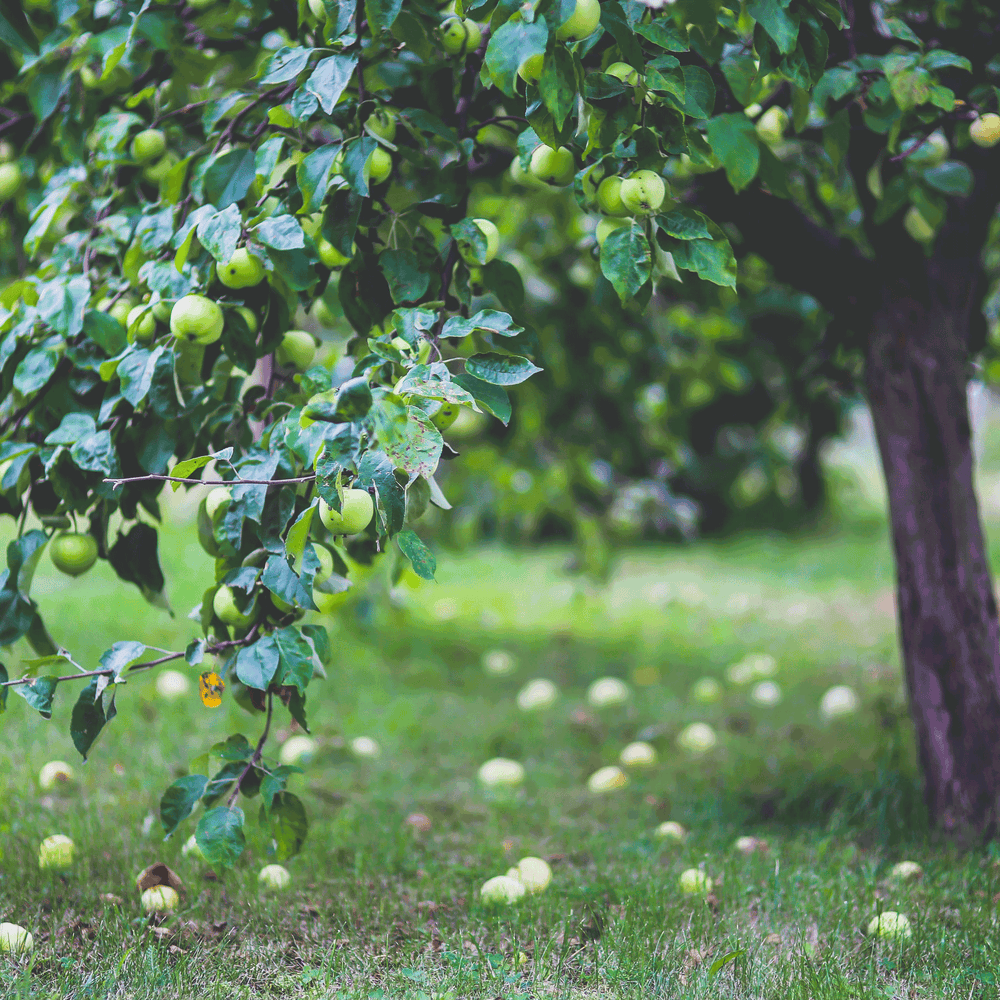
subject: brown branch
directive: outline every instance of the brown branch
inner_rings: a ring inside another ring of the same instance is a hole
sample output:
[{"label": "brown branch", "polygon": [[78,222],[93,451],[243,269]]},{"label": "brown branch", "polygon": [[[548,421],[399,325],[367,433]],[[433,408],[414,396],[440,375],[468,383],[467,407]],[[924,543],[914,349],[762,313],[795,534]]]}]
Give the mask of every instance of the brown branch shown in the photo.
[{"label": "brown branch", "polygon": [[249,773],[261,760],[263,747],[268,737],[273,711],[273,695],[270,689],[267,693],[267,714],[264,728],[253,754],[236,782],[235,787],[227,803],[228,807],[232,807],[240,791],[242,783]]},{"label": "brown branch", "polygon": [[151,127],[154,127],[164,120],[171,117],[186,114],[213,102],[209,100],[205,100],[188,104],[176,109],[162,113],[155,118]]},{"label": "brown branch", "polygon": [[231,140],[243,119],[253,110],[268,99],[274,97],[279,104],[296,90],[297,84],[293,82],[287,85],[274,87],[260,95],[244,108],[235,114],[221,134],[212,152],[217,153],[226,142]]},{"label": "brown branch", "polygon": [[232,486],[244,484],[255,485],[275,485],[294,484],[312,481],[316,478],[315,474],[292,478],[267,480],[238,478],[234,480],[211,480],[175,477],[169,475],[151,474],[143,476],[118,478],[105,478],[103,482],[112,484],[116,488],[126,483],[152,481],[186,483],[204,486]]}]

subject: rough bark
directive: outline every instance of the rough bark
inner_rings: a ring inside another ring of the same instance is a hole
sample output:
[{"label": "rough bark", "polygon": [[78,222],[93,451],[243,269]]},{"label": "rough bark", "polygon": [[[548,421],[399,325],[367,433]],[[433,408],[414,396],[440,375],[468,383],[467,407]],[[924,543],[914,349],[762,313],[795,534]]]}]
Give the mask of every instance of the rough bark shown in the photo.
[{"label": "rough bark", "polygon": [[890,287],[875,317],[866,366],[867,388],[888,489],[891,527],[897,567],[897,612],[905,673],[930,815],[945,832],[978,831],[990,835],[996,831],[1000,814],[1000,630],[976,496],[967,399],[968,311],[946,301],[922,302]]}]

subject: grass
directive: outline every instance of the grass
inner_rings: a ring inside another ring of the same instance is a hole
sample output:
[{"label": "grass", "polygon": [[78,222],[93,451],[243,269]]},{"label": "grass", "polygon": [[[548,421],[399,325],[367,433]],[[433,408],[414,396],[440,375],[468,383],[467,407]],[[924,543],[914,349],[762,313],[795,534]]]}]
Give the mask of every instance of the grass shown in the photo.
[{"label": "grass", "polygon": [[[605,587],[564,573],[568,551],[479,551],[441,557],[438,583],[388,596],[378,583],[331,628],[337,658],[327,681],[309,689],[309,715],[321,751],[294,785],[310,811],[311,829],[302,854],[288,862],[293,885],[281,895],[259,891],[256,872],[269,859],[255,801],[246,801],[248,850],[233,871],[218,876],[180,853],[195,818],[165,843],[157,819],[161,790],[215,742],[236,731],[256,740],[261,723],[231,703],[207,711],[195,695],[169,704],[155,694],[155,676],[139,676],[118,695],[119,715],[101,735],[76,787],[56,796],[40,794],[35,775],[47,759],[76,760],[67,729],[73,694],[59,693],[52,722],[42,721],[13,695],[0,725],[0,918],[29,927],[37,944],[31,958],[0,957],[0,996],[69,998],[778,997],[797,998],[994,997],[999,936],[995,913],[1000,852],[959,854],[927,833],[895,647],[890,553],[882,516],[845,484],[838,530],[797,539],[758,536],[685,548],[628,550]],[[211,572],[176,506],[161,544],[176,618],[122,590],[104,563],[76,583],[42,565],[34,587],[55,636],[87,667],[114,641],[129,637],[177,650],[196,632],[186,616]],[[723,701],[707,707],[690,703],[691,683],[760,650],[776,657],[782,701],[770,709],[753,704],[747,688],[726,683]],[[478,886],[528,854],[550,858],[555,878],[545,893],[498,912],[478,901]],[[608,797],[588,795],[585,779],[637,737],[655,744],[661,763]],[[159,924],[141,914],[133,876],[157,859],[169,864],[185,882],[184,906]],[[479,764],[496,755],[518,758],[528,771],[524,786],[507,796],[488,793],[475,782]],[[908,914],[915,936],[908,947],[874,942],[861,931],[881,907]],[[834,724],[823,724],[816,706],[833,683],[851,683],[862,695],[862,711]],[[75,838],[78,860],[64,875],[38,870],[37,843],[57,831]],[[588,683],[605,674],[624,678],[634,691],[627,707],[596,711],[584,701]],[[532,676],[552,679],[562,694],[551,711],[527,716],[516,708],[515,693]],[[697,719],[717,728],[719,745],[702,759],[685,758],[673,743],[680,728]],[[715,882],[710,899],[682,897],[677,878],[688,867],[703,867]],[[484,655],[499,648],[515,657],[515,673],[499,679],[483,672]],[[892,864],[905,857],[924,866],[924,879],[902,886],[887,879]],[[367,763],[350,756],[349,741],[360,734],[377,739],[383,756]],[[655,839],[652,831],[668,817],[690,829],[680,846]],[[768,851],[744,857],[732,849],[742,833],[766,839]],[[416,811],[430,818],[430,831],[417,834],[404,820]],[[274,745],[289,735],[289,718],[280,713]],[[20,649],[4,661],[15,674]]]}]

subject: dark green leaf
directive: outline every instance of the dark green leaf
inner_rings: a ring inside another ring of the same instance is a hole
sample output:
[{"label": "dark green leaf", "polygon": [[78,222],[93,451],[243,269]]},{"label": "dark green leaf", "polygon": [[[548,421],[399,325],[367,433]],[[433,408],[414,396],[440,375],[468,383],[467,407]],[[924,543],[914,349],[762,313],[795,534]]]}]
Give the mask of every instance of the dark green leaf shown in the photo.
[{"label": "dark green leaf", "polygon": [[780,52],[786,54],[792,51],[795,47],[798,36],[799,24],[799,16],[797,12],[789,12],[786,8],[790,5],[779,0],[748,0],[747,11],[764,29],[772,39]]},{"label": "dark green leaf", "polygon": [[300,161],[296,168],[296,179],[303,198],[304,205],[310,212],[320,209],[327,192],[327,184],[333,162],[341,148],[340,143],[330,143],[317,148]]},{"label": "dark green leaf", "polygon": [[390,28],[402,9],[402,0],[365,0],[365,11],[369,24],[374,28],[373,35]]},{"label": "dark green leaf", "polygon": [[[637,224],[629,227],[620,227],[608,235],[600,250],[600,264],[602,273],[609,280],[622,301],[632,298],[649,279],[652,271],[650,247],[642,230]],[[477,371],[473,371],[479,377],[485,377]]]},{"label": "dark green leaf", "polygon": [[279,860],[285,860],[295,855],[300,851],[308,832],[308,821],[304,805],[299,798],[292,793],[284,791],[275,795],[272,799],[268,817],[271,834],[274,841],[274,855]]},{"label": "dark green leaf", "polygon": [[479,379],[466,372],[454,376],[454,382],[470,393],[480,406],[499,420],[506,426],[509,422],[511,415],[511,406],[508,394],[504,388]]},{"label": "dark green leaf", "polygon": [[516,96],[517,70],[522,61],[533,55],[545,53],[548,40],[548,31],[543,18],[531,23],[509,20],[493,33],[489,41],[485,56],[485,66],[497,88],[509,97]]},{"label": "dark green leaf", "polygon": [[408,249],[386,249],[379,255],[379,265],[385,277],[395,303],[402,303],[419,300],[426,292],[430,282],[430,275],[421,268],[415,252]]},{"label": "dark green leaf", "polygon": [[568,116],[575,110],[580,81],[578,77],[577,64],[569,50],[564,45],[554,45],[550,49],[544,61],[541,76],[538,84],[544,105],[552,116],[557,129],[562,129]]},{"label": "dark green leaf", "polygon": [[158,537],[156,529],[146,523],[137,523],[124,535],[119,533],[117,541],[108,553],[108,560],[120,578],[137,586],[148,602],[163,606],[162,595],[165,583],[158,557]]},{"label": "dark green leaf", "polygon": [[286,603],[309,609],[316,610],[310,593],[303,585],[299,577],[293,570],[284,557],[277,555],[271,555],[268,560],[261,581],[266,588]]},{"label": "dark green leaf", "polygon": [[205,791],[208,781],[206,776],[198,774],[191,774],[178,779],[167,788],[160,801],[160,819],[164,830],[165,836],[169,837],[180,823],[191,814]]},{"label": "dark green leaf", "polygon": [[274,797],[285,789],[289,778],[296,773],[303,773],[302,768],[291,765],[281,765],[270,770],[262,779],[261,786],[262,807],[266,816],[271,807]]},{"label": "dark green leaf", "polygon": [[308,48],[282,46],[271,58],[266,76],[260,81],[262,85],[270,85],[287,82],[294,79],[306,68],[313,50]]},{"label": "dark green leaf", "polygon": [[256,228],[255,234],[259,240],[268,246],[278,250],[300,249],[305,247],[304,234],[297,220],[292,215],[281,215],[267,219]]},{"label": "dark green leaf", "polygon": [[279,653],[273,636],[263,636],[251,645],[241,648],[236,659],[235,671],[238,679],[247,686],[259,690],[265,691],[276,673],[279,663]]},{"label": "dark green leaf", "polygon": [[115,671],[115,680],[119,677],[127,667],[141,658],[147,649],[146,644],[136,641],[118,641],[100,656],[100,667]]},{"label": "dark green leaf", "polygon": [[242,226],[241,213],[235,204],[230,204],[221,211],[201,220],[196,229],[198,239],[219,263],[225,264],[233,257],[240,238]]},{"label": "dark green leaf", "polygon": [[75,746],[85,760],[93,743],[106,723],[113,716],[113,712],[106,712],[104,704],[113,705],[114,692],[113,685],[102,690],[98,685],[102,678],[94,677],[81,692],[72,712],[70,729],[71,737]]},{"label": "dark green leaf", "polygon": [[277,629],[273,634],[279,653],[281,668],[279,683],[284,686],[293,686],[303,693],[313,674],[313,649],[295,626]]},{"label": "dark green leaf", "polygon": [[365,199],[369,196],[367,163],[372,154],[378,146],[378,142],[370,136],[365,136],[348,141],[344,146],[342,166],[342,173],[355,193]]},{"label": "dark green leaf", "polygon": [[24,684],[13,686],[13,691],[20,696],[46,719],[51,719],[53,698],[58,683],[55,676],[40,676],[32,679]]},{"label": "dark green leaf", "polygon": [[703,238],[711,238],[704,215],[696,210],[684,207],[673,210],[657,217],[657,222],[660,228],[670,236],[678,239],[687,240]]},{"label": "dark green leaf", "polygon": [[418,536],[412,530],[408,529],[395,536],[401,551],[410,562],[415,573],[421,578],[427,580],[433,580],[436,569],[436,560],[432,552]]},{"label": "dark green leaf", "polygon": [[127,345],[127,337],[125,328],[113,317],[104,312],[96,310],[89,310],[85,313],[83,328],[85,335],[101,347],[107,355],[112,357],[121,353]]},{"label": "dark green leaf", "polygon": [[357,58],[343,55],[332,55],[320,61],[304,84],[304,90],[315,96],[322,110],[328,115],[332,114],[335,107],[351,79],[357,64]]},{"label": "dark green leaf", "polygon": [[405,509],[405,492],[394,473],[393,464],[385,453],[375,450],[365,452],[358,466],[358,473],[354,486],[365,490],[374,485],[376,492],[376,506],[383,528],[387,534],[391,535],[401,530],[404,521]]},{"label": "dark green leaf", "polygon": [[708,119],[713,114],[716,94],[715,87],[710,75],[704,68],[696,65],[685,65],[683,69],[685,88],[685,98],[684,109],[686,114],[698,119]]},{"label": "dark green leaf", "polygon": [[476,354],[466,360],[466,372],[479,380],[499,386],[514,385],[524,381],[533,374],[542,370],[526,358],[516,355],[504,355],[492,353]]},{"label": "dark green leaf", "polygon": [[244,813],[237,807],[218,807],[206,811],[199,822],[196,831],[196,841],[208,864],[215,868],[227,868],[232,866],[243,852],[245,845],[244,826]]},{"label": "dark green leaf", "polygon": [[924,181],[931,187],[945,194],[966,197],[972,193],[974,180],[971,170],[966,164],[956,161],[948,161],[923,172],[922,176]]},{"label": "dark green leaf", "polygon": [[757,174],[760,162],[759,140],[753,123],[745,114],[737,112],[713,117],[707,123],[707,136],[713,152],[723,164],[728,178],[735,191],[739,191],[748,185]]},{"label": "dark green leaf", "polygon": [[483,309],[471,317],[452,316],[446,322],[440,335],[444,338],[461,338],[474,333],[489,333],[507,337],[513,337],[523,332],[523,327],[517,326],[508,314],[493,309]]},{"label": "dark green leaf", "polygon": [[373,395],[373,405],[369,415],[373,423],[380,448],[395,466],[411,475],[419,474],[429,477],[435,473],[443,448],[443,438],[424,411],[415,406],[407,406],[400,397],[386,390],[377,390]]},{"label": "dark green leaf", "polygon": [[21,52],[38,55],[39,51],[38,41],[26,19],[20,4],[17,0],[0,0],[0,42]]},{"label": "dark green leaf", "polygon": [[244,199],[255,177],[254,154],[253,149],[233,149],[219,154],[204,175],[204,190],[207,200],[219,210]]}]

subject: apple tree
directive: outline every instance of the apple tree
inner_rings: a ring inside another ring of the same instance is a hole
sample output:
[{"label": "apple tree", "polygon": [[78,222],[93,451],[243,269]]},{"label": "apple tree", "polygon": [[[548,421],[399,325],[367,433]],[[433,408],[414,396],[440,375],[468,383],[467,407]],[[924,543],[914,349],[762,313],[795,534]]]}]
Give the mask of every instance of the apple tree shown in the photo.
[{"label": "apple tree", "polygon": [[[503,206],[478,210],[500,182],[491,128],[511,133],[515,172],[553,188],[567,188],[595,219],[600,279],[630,314],[694,297],[711,307],[732,308],[750,294],[803,320],[813,362],[848,377],[861,359],[886,467],[897,556],[903,649],[932,815],[947,828],[993,829],[1000,804],[1000,771],[989,763],[1000,725],[997,617],[973,489],[965,390],[970,358],[988,339],[980,304],[987,291],[996,187],[995,11],[984,2],[836,4],[830,0],[648,0],[460,0],[444,9],[420,0],[153,3],[149,0],[5,0],[1,3],[0,182],[5,224],[18,238],[1,260],[9,281],[0,295],[0,498],[20,527],[0,580],[0,645],[25,639],[37,652],[21,677],[4,676],[0,708],[14,692],[47,717],[61,685],[83,683],[69,716],[72,736],[84,756],[127,695],[128,676],[180,658],[198,670],[206,706],[231,696],[263,719],[256,741],[236,733],[211,749],[218,770],[184,776],[165,790],[160,813],[168,836],[201,804],[196,838],[211,863],[229,865],[244,846],[242,800],[259,796],[279,854],[295,853],[307,831],[305,812],[267,746],[274,712],[287,712],[307,729],[307,684],[334,668],[322,624],[302,622],[305,612],[334,613],[357,567],[390,549],[431,577],[435,559],[411,526],[428,502],[449,506],[435,479],[450,424],[464,406],[506,423],[512,414],[509,390],[535,374],[531,332],[515,321],[522,278],[502,249]],[[32,572],[47,547],[60,570],[80,574],[101,557],[150,601],[163,600],[156,527],[162,489],[201,489],[198,535],[216,564],[196,616],[203,634],[181,652],[149,651],[140,637],[123,637],[94,665],[77,665],[50,635],[30,592]],[[314,342],[295,327],[298,311],[332,293],[354,331],[344,363],[314,364]],[[553,334],[572,352],[574,329]]]}]

